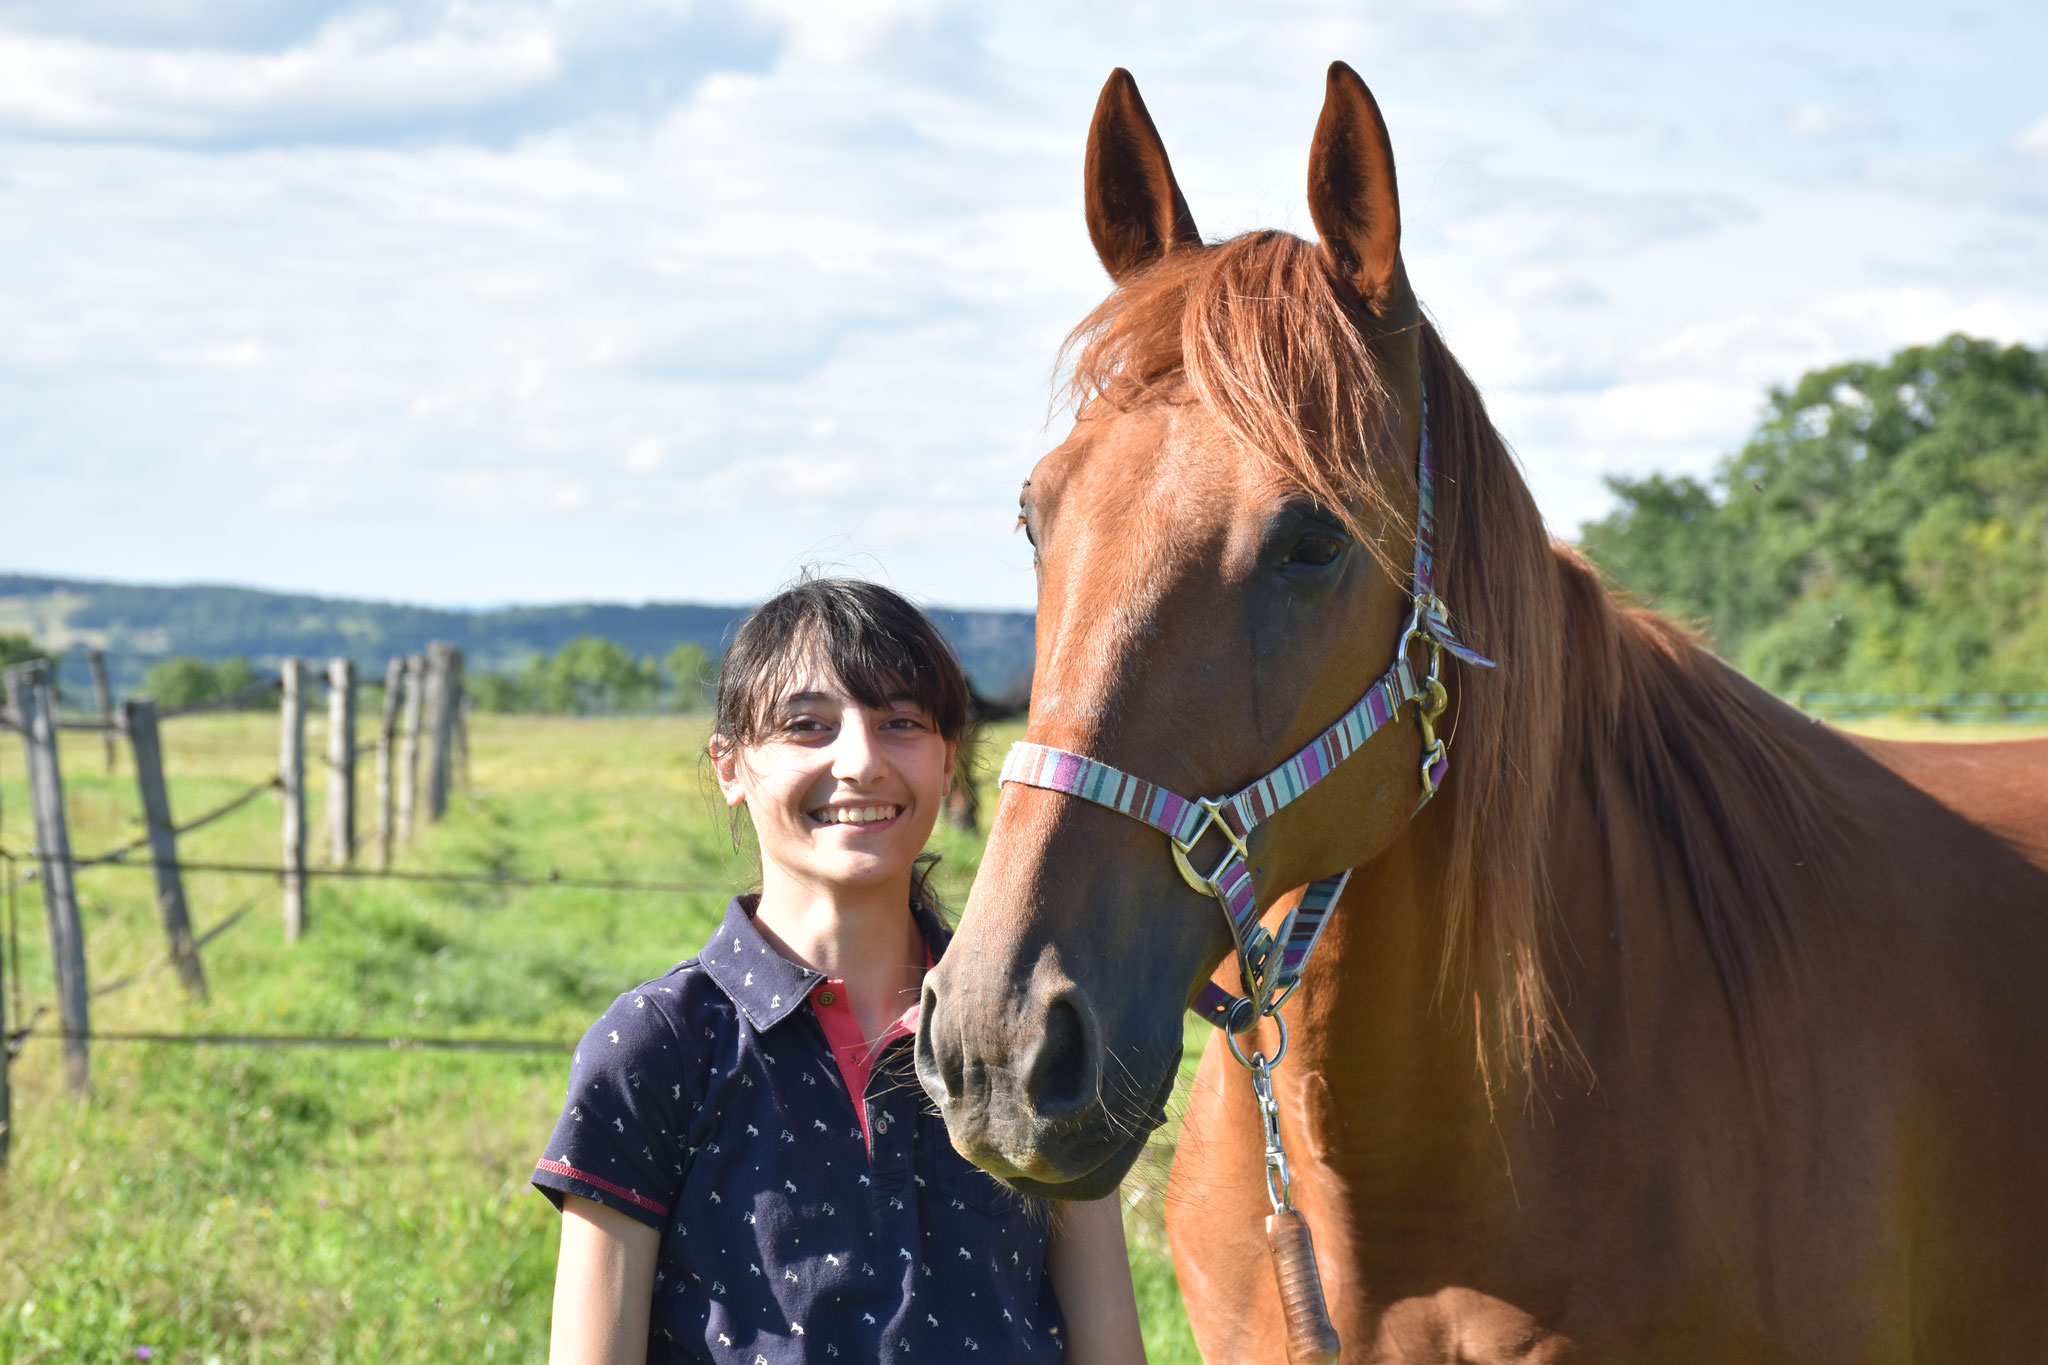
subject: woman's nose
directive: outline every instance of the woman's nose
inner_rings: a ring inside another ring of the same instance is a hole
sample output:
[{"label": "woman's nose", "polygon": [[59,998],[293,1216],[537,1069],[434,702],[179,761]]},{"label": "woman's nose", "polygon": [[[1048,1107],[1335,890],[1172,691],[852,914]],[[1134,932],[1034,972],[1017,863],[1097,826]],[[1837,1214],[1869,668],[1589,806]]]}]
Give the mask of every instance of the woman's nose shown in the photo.
[{"label": "woman's nose", "polygon": [[833,750],[832,772],[835,777],[843,780],[858,781],[874,774],[879,766],[879,748],[869,726],[863,723],[850,723],[842,726]]}]

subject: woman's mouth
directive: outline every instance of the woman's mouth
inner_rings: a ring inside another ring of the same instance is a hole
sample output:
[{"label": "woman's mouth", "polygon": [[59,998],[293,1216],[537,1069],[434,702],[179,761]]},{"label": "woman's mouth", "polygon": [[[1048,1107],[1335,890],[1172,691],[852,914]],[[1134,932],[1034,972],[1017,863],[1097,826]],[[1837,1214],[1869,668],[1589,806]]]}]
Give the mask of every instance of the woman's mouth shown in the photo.
[{"label": "woman's mouth", "polygon": [[808,812],[812,822],[821,825],[867,826],[890,821],[902,813],[902,807],[894,804],[880,803],[864,805],[827,806]]}]

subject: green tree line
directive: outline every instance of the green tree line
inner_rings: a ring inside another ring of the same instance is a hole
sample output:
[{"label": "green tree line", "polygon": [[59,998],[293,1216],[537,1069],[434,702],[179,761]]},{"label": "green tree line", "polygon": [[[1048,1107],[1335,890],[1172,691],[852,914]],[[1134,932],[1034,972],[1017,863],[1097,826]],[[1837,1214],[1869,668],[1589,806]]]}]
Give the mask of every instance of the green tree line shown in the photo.
[{"label": "green tree line", "polygon": [[[674,646],[660,666],[653,659],[636,659],[615,641],[587,635],[570,640],[553,654],[535,654],[520,670],[474,673],[466,680],[473,706],[480,711],[549,714],[600,714],[668,709],[690,713],[710,709],[715,663],[703,646],[690,642]],[[181,707],[228,697],[258,681],[254,668],[240,655],[216,662],[193,655],[178,655],[157,661],[148,669],[142,690],[165,708]],[[44,652],[23,637],[0,637],[0,659],[43,657]],[[251,707],[274,708],[275,700],[263,697],[250,702]]]},{"label": "green tree line", "polygon": [[1704,477],[1610,478],[1619,507],[1582,528],[1582,547],[1610,578],[1639,600],[1700,625],[1717,651],[1751,676],[1778,691],[2048,692],[2048,351],[1957,337],[1907,349],[1882,362],[1856,362],[1817,370],[1770,394],[1761,423],[1746,445]]},{"label": "green tree line", "polygon": [[651,658],[636,658],[617,642],[586,634],[570,640],[552,654],[536,654],[518,671],[474,674],[468,681],[473,706],[482,711],[576,715],[650,711],[660,709],[695,712],[709,709],[715,664],[706,650],[696,643],[682,643],[671,649],[661,665]]}]

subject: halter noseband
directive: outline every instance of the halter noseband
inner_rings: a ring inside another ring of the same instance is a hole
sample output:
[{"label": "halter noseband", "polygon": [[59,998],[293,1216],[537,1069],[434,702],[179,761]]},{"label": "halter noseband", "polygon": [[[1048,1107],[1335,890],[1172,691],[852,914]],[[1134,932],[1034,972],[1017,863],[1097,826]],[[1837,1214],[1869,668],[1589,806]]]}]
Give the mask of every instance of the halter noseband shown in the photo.
[{"label": "halter noseband", "polygon": [[[1080,797],[1145,823],[1168,836],[1176,867],[1191,888],[1220,902],[1230,923],[1246,997],[1240,1000],[1210,982],[1197,995],[1191,1011],[1232,1035],[1278,1010],[1299,983],[1303,969],[1350,876],[1350,869],[1310,884],[1275,934],[1262,926],[1245,842],[1252,830],[1328,774],[1414,699],[1424,744],[1418,812],[1439,789],[1448,765],[1447,743],[1432,728],[1448,701],[1440,670],[1442,652],[1483,668],[1494,664],[1454,638],[1448,608],[1433,589],[1433,460],[1425,397],[1418,457],[1418,514],[1410,595],[1413,609],[1391,665],[1357,702],[1313,742],[1268,774],[1230,797],[1189,799],[1099,761],[1055,747],[1024,741],[1013,744],[998,779]],[[1203,874],[1192,861],[1196,847],[1213,830],[1225,846],[1213,869]],[[1423,645],[1429,662],[1419,676],[1410,661],[1411,645]]]}]

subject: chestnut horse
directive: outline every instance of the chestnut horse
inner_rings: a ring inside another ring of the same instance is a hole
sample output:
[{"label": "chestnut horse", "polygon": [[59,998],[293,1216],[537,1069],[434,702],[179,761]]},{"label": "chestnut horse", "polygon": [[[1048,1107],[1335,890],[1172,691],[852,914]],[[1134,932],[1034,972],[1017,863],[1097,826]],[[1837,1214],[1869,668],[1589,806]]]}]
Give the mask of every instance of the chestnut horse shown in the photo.
[{"label": "chestnut horse", "polygon": [[[1249,864],[1269,925],[1306,883],[1356,869],[1292,1004],[1290,1052],[1274,1073],[1297,1199],[1315,1236],[1345,1361],[2011,1361],[2048,1359],[2048,743],[1904,744],[1857,739],[1800,715],[1733,672],[1666,619],[1613,602],[1588,564],[1550,537],[1476,390],[1420,310],[1403,266],[1393,153],[1371,94],[1341,62],[1331,68],[1307,187],[1319,245],[1271,231],[1203,244],[1132,80],[1115,72],[1099,101],[1086,156],[1087,227],[1117,288],[1074,335],[1079,420],[1026,484],[1022,516],[1039,554],[1037,654],[1028,736],[1191,795],[1236,792],[1311,741],[1388,667],[1407,616],[1421,424],[1428,421],[1436,465],[1437,586],[1461,637],[1499,669],[1448,665],[1453,748],[1443,793],[1417,813],[1421,740],[1404,715],[1249,837]],[[1218,904],[1188,889],[1154,829],[1072,795],[1007,785],[960,931],[925,987],[917,1067],[961,1151],[1023,1192],[1090,1199],[1115,1190],[1170,1098],[1188,1005],[1233,947]],[[1187,1311],[1209,1361],[1275,1362],[1284,1354],[1252,1089],[1212,1037],[1184,1117],[1167,1214]]]}]

